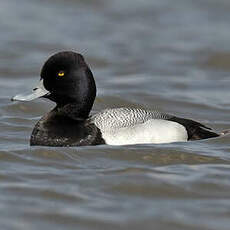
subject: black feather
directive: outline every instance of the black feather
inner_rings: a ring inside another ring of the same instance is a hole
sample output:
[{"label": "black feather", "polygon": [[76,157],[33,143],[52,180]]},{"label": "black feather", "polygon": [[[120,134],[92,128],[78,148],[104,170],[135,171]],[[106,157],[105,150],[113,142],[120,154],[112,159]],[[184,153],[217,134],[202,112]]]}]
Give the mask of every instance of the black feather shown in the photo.
[{"label": "black feather", "polygon": [[195,140],[206,139],[210,138],[217,137],[220,135],[214,132],[210,131],[208,131],[212,129],[198,122],[188,119],[180,118],[175,116],[166,120],[177,122],[185,127],[188,134],[188,140]]}]

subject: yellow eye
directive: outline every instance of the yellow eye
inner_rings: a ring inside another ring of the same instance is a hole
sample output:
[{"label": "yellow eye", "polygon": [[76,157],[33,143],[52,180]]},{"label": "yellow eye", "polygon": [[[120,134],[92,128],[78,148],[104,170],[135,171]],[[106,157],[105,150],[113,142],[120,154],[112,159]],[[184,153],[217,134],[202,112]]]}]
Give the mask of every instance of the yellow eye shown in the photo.
[{"label": "yellow eye", "polygon": [[58,74],[59,77],[63,77],[65,75],[64,71],[60,71]]}]

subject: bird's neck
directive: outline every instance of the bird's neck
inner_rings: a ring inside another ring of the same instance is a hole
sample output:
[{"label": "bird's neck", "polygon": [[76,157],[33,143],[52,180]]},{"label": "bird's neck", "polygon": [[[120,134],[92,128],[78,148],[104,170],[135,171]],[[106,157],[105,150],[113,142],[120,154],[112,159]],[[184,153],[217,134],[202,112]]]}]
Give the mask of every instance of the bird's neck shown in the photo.
[{"label": "bird's neck", "polygon": [[59,115],[68,117],[75,120],[82,119],[87,119],[89,115],[92,105],[85,105],[81,103],[82,104],[76,103],[70,103],[68,104],[62,105],[58,105],[54,108],[53,112],[54,111]]}]

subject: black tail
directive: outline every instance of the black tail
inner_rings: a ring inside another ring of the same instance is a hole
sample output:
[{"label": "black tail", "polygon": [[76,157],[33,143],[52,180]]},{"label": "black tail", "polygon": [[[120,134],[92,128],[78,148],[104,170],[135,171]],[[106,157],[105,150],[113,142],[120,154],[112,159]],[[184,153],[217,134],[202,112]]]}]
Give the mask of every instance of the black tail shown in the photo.
[{"label": "black tail", "polygon": [[202,128],[198,127],[199,128],[196,128],[192,135],[191,134],[190,139],[188,137],[188,140],[197,140],[212,138],[220,136],[220,135],[214,132],[212,132],[208,130],[206,130]]},{"label": "black tail", "polygon": [[188,140],[198,140],[211,138],[220,136],[221,135],[214,132],[210,131],[208,131],[212,129],[198,122],[188,119],[181,118],[177,117],[173,117],[168,120],[176,122],[182,125],[186,128],[188,135]]}]

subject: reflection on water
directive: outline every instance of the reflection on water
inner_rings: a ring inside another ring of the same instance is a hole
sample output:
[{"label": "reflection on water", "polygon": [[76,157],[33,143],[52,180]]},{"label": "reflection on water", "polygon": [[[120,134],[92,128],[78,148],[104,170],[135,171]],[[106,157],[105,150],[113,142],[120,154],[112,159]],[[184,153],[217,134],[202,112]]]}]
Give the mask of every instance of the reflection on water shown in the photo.
[{"label": "reflection on water", "polygon": [[28,103],[12,103],[9,99],[14,95],[28,90],[37,83],[42,62],[50,55],[61,50],[73,50],[83,53],[93,72],[97,83],[98,93],[93,112],[109,107],[128,106],[138,106],[152,108],[195,119],[217,130],[230,129],[230,121],[229,40],[230,2],[226,0],[184,0],[105,1],[57,0],[52,1],[28,0],[2,0],[0,10],[0,82],[1,86],[0,97],[0,165],[0,199],[1,215],[0,219],[1,229],[87,229],[203,229],[228,230],[230,222],[229,177],[229,155],[230,151],[229,136],[205,141],[159,145],[119,146],[95,146],[72,148],[29,147],[28,143],[31,131],[38,118],[54,106],[51,102],[40,100]]}]

